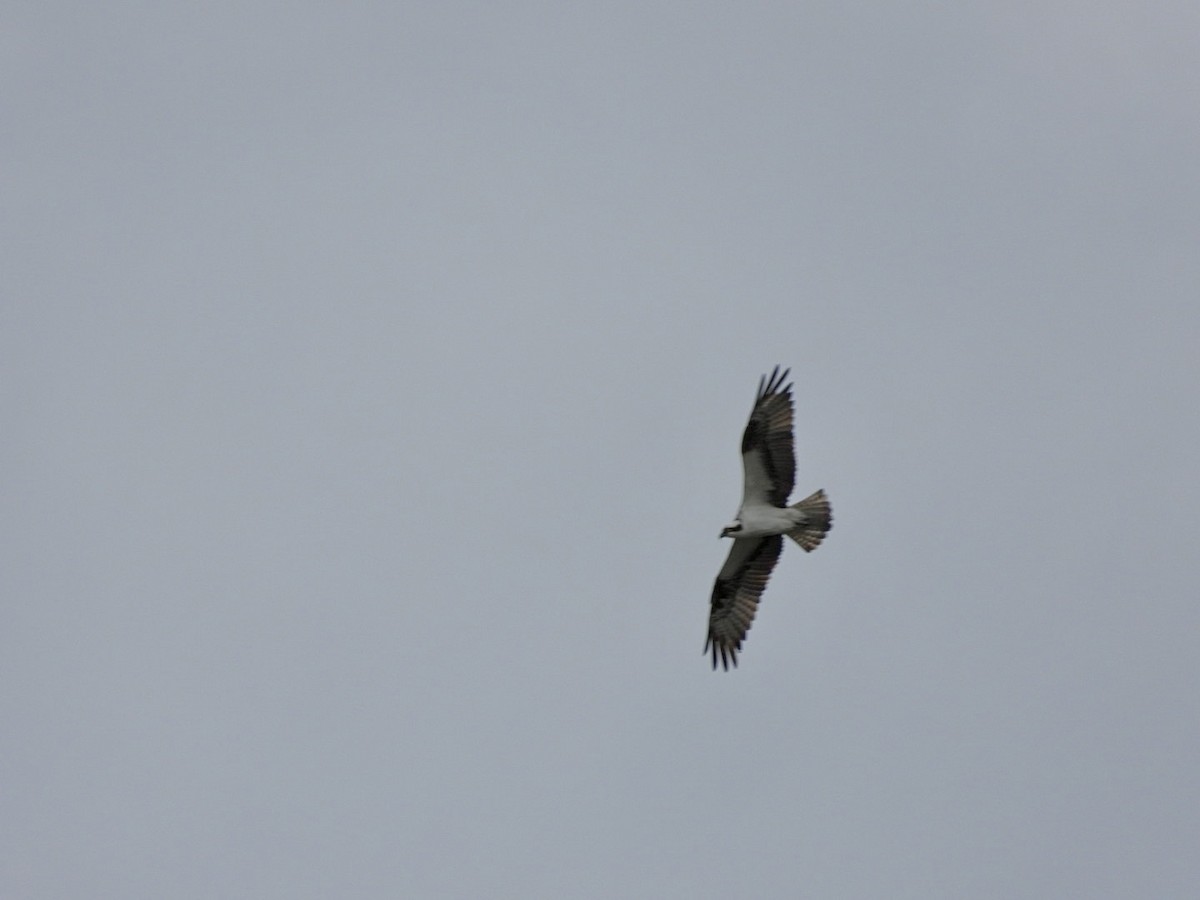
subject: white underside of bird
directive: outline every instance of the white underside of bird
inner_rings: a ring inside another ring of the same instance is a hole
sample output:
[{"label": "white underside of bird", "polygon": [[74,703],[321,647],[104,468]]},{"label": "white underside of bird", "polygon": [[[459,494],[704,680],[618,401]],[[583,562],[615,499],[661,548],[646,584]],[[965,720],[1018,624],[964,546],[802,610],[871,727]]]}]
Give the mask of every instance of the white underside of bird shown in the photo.
[{"label": "white underside of bird", "polygon": [[790,507],[781,508],[773,506],[755,505],[739,509],[735,522],[722,531],[721,536],[731,536],[738,540],[785,534],[800,526],[808,523],[811,519],[803,510]]}]

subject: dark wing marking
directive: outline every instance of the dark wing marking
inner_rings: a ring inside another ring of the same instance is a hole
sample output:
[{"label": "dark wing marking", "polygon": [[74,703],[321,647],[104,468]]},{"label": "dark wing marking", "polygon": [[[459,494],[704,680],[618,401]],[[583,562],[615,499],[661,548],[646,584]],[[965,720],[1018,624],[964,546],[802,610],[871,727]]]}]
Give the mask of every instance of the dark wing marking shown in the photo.
[{"label": "dark wing marking", "polygon": [[782,370],[777,365],[770,377],[761,378],[754,408],[743,435],[742,446],[744,473],[743,505],[769,505],[785,507],[794,487],[795,469],[793,431],[792,384],[782,386],[790,370]]},{"label": "dark wing marking", "polygon": [[708,636],[704,650],[706,654],[711,646],[713,669],[717,668],[718,654],[724,670],[737,665],[737,654],[755,616],[759,600],[782,550],[782,536],[775,535],[756,539],[734,540],[728,557],[715,582],[712,595]]}]

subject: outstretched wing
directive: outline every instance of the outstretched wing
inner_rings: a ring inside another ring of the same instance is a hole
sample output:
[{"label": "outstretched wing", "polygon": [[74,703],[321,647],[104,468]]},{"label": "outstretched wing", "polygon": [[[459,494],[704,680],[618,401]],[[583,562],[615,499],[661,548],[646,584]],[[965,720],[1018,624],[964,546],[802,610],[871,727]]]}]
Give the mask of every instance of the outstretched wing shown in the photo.
[{"label": "outstretched wing", "polygon": [[704,650],[706,654],[711,646],[713,669],[717,667],[718,653],[724,670],[737,665],[737,654],[755,616],[759,600],[782,550],[782,538],[779,534],[756,539],[735,539],[726,561],[715,582],[712,595],[708,636]]},{"label": "outstretched wing", "polygon": [[790,370],[781,371],[777,365],[771,376],[761,378],[754,408],[743,435],[742,450],[744,473],[743,506],[766,505],[785,507],[793,489],[795,476],[793,429],[792,384],[782,386]]}]

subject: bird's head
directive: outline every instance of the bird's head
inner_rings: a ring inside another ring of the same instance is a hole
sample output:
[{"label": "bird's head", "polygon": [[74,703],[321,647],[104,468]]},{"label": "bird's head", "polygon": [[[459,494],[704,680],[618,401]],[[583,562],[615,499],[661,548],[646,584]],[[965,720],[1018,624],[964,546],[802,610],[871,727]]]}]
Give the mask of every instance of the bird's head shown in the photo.
[{"label": "bird's head", "polygon": [[719,538],[729,537],[734,538],[743,530],[744,526],[740,521],[737,521],[732,524],[725,527],[720,534]]}]

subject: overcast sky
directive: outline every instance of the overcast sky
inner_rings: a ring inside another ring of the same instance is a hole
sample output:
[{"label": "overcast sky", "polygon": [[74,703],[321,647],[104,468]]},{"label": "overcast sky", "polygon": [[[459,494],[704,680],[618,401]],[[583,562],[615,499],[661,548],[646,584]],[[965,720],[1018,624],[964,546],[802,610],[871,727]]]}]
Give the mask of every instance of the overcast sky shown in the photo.
[{"label": "overcast sky", "polygon": [[[0,517],[0,893],[7,898],[959,898],[1200,897],[1200,362],[1200,8],[1194,3],[642,3],[7,3],[0,19],[0,228],[3,513]],[[796,385],[797,497],[826,488],[836,526],[816,553],[785,548],[735,672],[713,672],[702,654],[712,580],[730,546],[716,538],[741,500],[740,436],[760,374],[790,365]]]}]

